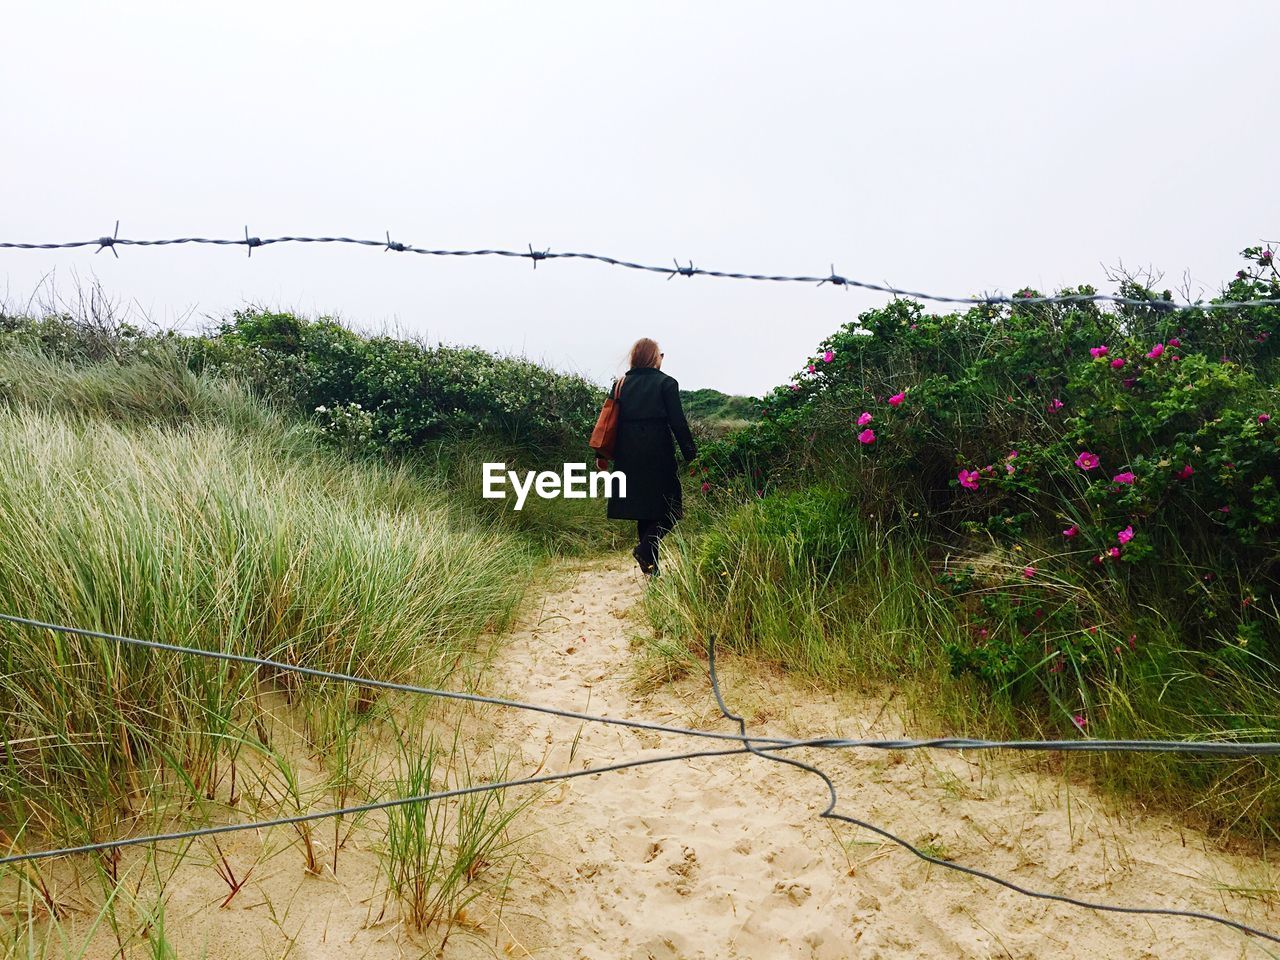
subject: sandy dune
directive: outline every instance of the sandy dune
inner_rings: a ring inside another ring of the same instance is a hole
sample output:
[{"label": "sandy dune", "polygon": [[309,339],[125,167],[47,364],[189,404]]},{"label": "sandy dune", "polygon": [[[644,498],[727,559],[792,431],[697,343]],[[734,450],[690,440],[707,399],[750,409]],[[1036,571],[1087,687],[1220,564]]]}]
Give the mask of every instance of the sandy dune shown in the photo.
[{"label": "sandy dune", "polygon": [[[817,778],[753,757],[735,756],[648,767],[575,780],[553,789],[537,803],[524,823],[540,831],[527,843],[528,864],[513,888],[495,947],[500,953],[564,958],[841,957],[1084,957],[1182,958],[1273,956],[1264,943],[1204,921],[1119,916],[1033,900],[929,864],[856,828],[817,819],[827,795]],[[1164,905],[1226,914],[1280,932],[1280,908],[1267,894],[1246,892],[1277,885],[1261,863],[1217,852],[1205,839],[1161,817],[1119,819],[1086,789],[997,759],[947,754],[844,754],[807,752],[836,779],[844,809],[948,858],[999,873],[1025,886],[1129,905]],[[615,716],[733,729],[720,718],[703,676],[693,676],[637,695],[628,637],[645,629],[630,610],[644,588],[628,563],[615,561],[578,568],[568,588],[533,606],[496,664],[497,690],[523,699]],[[720,670],[729,704],[745,713],[753,732],[781,735],[901,733],[884,704],[831,696],[729,660]],[[506,712],[498,734],[521,751],[527,767],[562,769],[599,766],[644,753],[699,748],[679,737]]]}]

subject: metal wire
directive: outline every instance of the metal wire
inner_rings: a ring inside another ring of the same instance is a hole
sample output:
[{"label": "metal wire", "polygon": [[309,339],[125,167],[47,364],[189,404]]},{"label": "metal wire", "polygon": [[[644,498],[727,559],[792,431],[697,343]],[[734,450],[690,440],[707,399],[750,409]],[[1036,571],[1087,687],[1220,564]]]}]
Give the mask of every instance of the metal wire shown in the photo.
[{"label": "metal wire", "polygon": [[829,804],[819,816],[864,828],[898,845],[924,861],[992,882],[1026,896],[1107,912],[1192,918],[1216,923],[1280,944],[1280,937],[1219,915],[1173,908],[1135,907],[1095,902],[1026,888],[980,869],[932,857],[899,836],[866,821],[836,811],[838,795],[832,779],[816,766],[776,754],[798,748],[868,747],[880,749],[1079,749],[1092,742],[1114,750],[1178,749],[1197,753],[1244,749],[1270,756],[1280,752],[1280,744],[1189,743],[1177,741],[986,741],[952,738],[929,740],[857,740],[833,738],[783,739],[748,735],[744,718],[730,711],[721,693],[716,666],[714,636],[708,642],[708,671],[713,695],[722,714],[739,727],[736,735],[599,716],[503,699],[380,681],[235,654],[180,646],[0,614],[0,621],[166,651],[278,669],[331,680],[400,691],[519,708],[574,719],[614,724],[648,730],[739,741],[740,746],[635,759],[592,769],[540,775],[267,820],[227,824],[1,856],[0,866],[60,856],[96,852],[309,822],[492,791],[559,781],[636,767],[699,758],[749,753],[794,767],[821,778],[829,791]]},{"label": "metal wire", "polygon": [[[380,801],[330,810],[314,812],[267,820],[226,824],[24,853],[0,857],[0,866],[55,857],[120,849],[124,847],[193,839],[241,831],[265,829],[338,817],[351,816],[413,804],[448,799],[478,793],[562,781],[643,766],[707,757],[716,757],[748,753],[744,747],[735,747],[664,755],[624,761],[596,768],[547,774]],[[764,749],[791,749],[792,745],[783,744]]]},{"label": "metal wire", "polygon": [[[825,772],[813,765],[757,747],[749,739],[744,741],[745,749],[762,758],[791,766],[819,777],[826,786],[829,796],[828,804],[819,817],[844,822],[867,830],[905,849],[923,861],[994,883],[1027,897],[1058,902],[1093,910],[1116,913],[1176,917],[1205,920],[1232,928],[1240,932],[1280,944],[1279,936],[1225,917],[1200,911],[1158,907],[1136,907],[1084,900],[1066,895],[1030,889],[986,871],[932,856],[909,842],[885,829],[858,818],[835,811],[839,801],[835,784]],[[715,637],[710,637],[708,644],[709,675],[714,696],[721,713],[737,725],[740,733],[746,738],[745,719],[729,710],[722,696],[715,667]]]},{"label": "metal wire", "polygon": [[285,236],[262,238],[250,235],[246,226],[243,238],[229,239],[194,237],[142,240],[118,237],[118,220],[114,234],[95,239],[54,243],[0,242],[0,249],[39,250],[69,249],[96,246],[98,253],[108,248],[118,257],[118,248],[124,246],[149,247],[197,244],[246,247],[250,256],[255,248],[287,243],[318,244],[346,244],[382,248],[384,252],[401,252],[437,257],[500,257],[530,260],[535,269],[540,261],[563,259],[587,260],[627,269],[666,275],[668,280],[678,275],[686,277],[702,276],[725,279],[824,285],[861,289],[920,300],[951,304],[996,306],[1003,305],[1077,304],[1091,302],[1103,302],[1174,312],[1193,310],[1217,311],[1280,305],[1280,299],[1259,299],[1247,301],[1180,303],[1094,293],[1039,297],[998,295],[979,297],[959,297],[933,294],[855,279],[837,274],[833,264],[828,275],[776,275],[713,270],[694,266],[691,260],[685,267],[673,259],[673,266],[650,265],[587,252],[554,252],[549,249],[535,250],[530,244],[527,251],[496,249],[459,250],[423,248],[391,240],[388,230],[385,240],[355,238],[344,236]]},{"label": "metal wire", "polygon": [[46,622],[9,614],[0,614],[0,620],[18,625],[160,651],[190,655],[373,688],[530,711],[568,719],[747,744],[764,744],[788,749],[798,745],[840,749],[914,750],[919,749],[1108,752],[1171,752],[1202,755],[1243,757],[1260,756],[1280,756],[1280,742],[1145,740],[1021,740],[999,741],[965,738],[893,739],[808,738],[800,740],[726,733],[588,713],[510,699],[394,682],[291,664],[271,659],[135,638],[107,632]]}]

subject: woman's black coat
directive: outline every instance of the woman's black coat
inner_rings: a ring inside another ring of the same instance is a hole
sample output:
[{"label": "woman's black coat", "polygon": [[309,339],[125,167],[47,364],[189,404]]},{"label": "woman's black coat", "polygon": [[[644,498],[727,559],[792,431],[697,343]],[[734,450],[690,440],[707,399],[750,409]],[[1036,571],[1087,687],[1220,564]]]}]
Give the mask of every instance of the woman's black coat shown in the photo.
[{"label": "woman's black coat", "polygon": [[681,487],[677,475],[673,434],[686,461],[696,459],[697,451],[681,404],[677,380],[654,368],[635,368],[626,373],[617,401],[619,410],[613,469],[626,475],[626,496],[609,498],[607,516],[613,519],[653,520],[664,519],[672,522],[682,516]]}]

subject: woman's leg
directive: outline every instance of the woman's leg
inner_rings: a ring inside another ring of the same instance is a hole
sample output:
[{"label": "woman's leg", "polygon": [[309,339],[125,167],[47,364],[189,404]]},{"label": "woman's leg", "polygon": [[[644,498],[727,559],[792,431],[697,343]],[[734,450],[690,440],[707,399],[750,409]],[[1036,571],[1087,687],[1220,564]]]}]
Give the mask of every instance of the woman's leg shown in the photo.
[{"label": "woman's leg", "polygon": [[660,527],[659,521],[647,520],[637,521],[637,532],[638,542],[632,553],[644,573],[650,573],[656,568],[657,552],[657,545],[660,534],[656,532]]}]

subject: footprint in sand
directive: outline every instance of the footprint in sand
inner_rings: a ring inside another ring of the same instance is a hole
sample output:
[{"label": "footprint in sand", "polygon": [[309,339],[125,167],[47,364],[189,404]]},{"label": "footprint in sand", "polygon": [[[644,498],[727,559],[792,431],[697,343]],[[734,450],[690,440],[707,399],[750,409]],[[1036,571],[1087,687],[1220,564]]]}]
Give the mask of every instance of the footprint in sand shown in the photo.
[{"label": "footprint in sand", "polygon": [[699,866],[695,851],[688,847],[684,847],[681,859],[667,866],[669,872],[675,875],[674,888],[677,893],[683,897],[692,894]]},{"label": "footprint in sand", "polygon": [[799,905],[806,901],[811,896],[811,889],[809,885],[801,882],[792,882],[780,881],[774,884],[774,893],[784,897],[792,904]]}]

